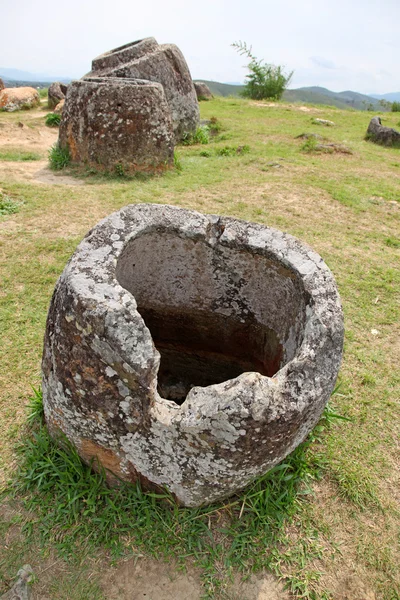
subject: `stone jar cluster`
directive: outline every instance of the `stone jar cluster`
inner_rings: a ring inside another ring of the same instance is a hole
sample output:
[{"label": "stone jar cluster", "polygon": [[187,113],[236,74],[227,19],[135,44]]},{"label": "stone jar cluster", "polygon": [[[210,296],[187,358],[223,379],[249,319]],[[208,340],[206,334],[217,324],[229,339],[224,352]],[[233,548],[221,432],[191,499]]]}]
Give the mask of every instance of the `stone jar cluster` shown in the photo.
[{"label": "stone jar cluster", "polygon": [[199,109],[196,94],[187,64],[179,48],[172,44],[159,45],[154,38],[146,38],[109,51],[93,60],[91,72],[78,81],[73,81],[68,87],[60,125],[59,146],[69,151],[72,162],[85,164],[95,169],[131,173],[139,171],[160,171],[173,165],[174,144],[182,138],[184,134],[195,131],[199,123]]},{"label": "stone jar cluster", "polygon": [[43,360],[43,395],[46,421],[52,436],[66,435],[86,463],[104,466],[110,483],[140,481],[145,489],[167,488],[182,506],[199,506],[228,497],[274,466],[303,441],[319,419],[333,389],[341,361],[343,340],[343,318],[338,291],[331,272],[318,254],[294,237],[264,226],[161,205],[130,205],[103,220],[87,234],[67,265],[56,286],[48,315]]}]

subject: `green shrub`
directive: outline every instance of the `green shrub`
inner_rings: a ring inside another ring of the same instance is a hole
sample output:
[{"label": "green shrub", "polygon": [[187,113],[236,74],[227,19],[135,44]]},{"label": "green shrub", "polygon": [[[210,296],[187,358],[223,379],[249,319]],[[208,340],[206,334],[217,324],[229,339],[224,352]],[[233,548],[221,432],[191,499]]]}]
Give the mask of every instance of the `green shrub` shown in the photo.
[{"label": "green shrub", "polygon": [[206,126],[202,126],[197,128],[195,132],[187,132],[183,135],[181,143],[183,145],[209,144],[209,128]]},{"label": "green shrub", "polygon": [[55,127],[59,126],[61,119],[61,115],[56,113],[48,113],[46,116],[45,124],[51,127]]},{"label": "green shrub", "polygon": [[250,72],[246,77],[247,81],[241,94],[242,96],[257,100],[268,99],[278,100],[282,97],[283,93],[290,83],[293,73],[285,74],[282,66],[278,66],[266,63],[262,60],[258,60],[252,53],[252,47],[248,48],[246,43],[239,41],[231,45],[242,55],[247,56],[250,60],[247,66]]},{"label": "green shrub", "polygon": [[391,108],[392,112],[400,112],[400,102],[396,102],[396,101],[392,103],[392,107]]},{"label": "green shrub", "polygon": [[203,150],[200,152],[200,156],[205,157],[211,157],[211,152],[207,150]]},{"label": "green shrub", "polygon": [[46,98],[47,98],[48,94],[48,88],[41,88],[37,90],[41,99]]},{"label": "green shrub", "polygon": [[52,146],[49,152],[49,158],[50,168],[53,170],[61,170],[67,166],[70,163],[71,159],[70,153],[68,148],[61,148],[56,144]]}]

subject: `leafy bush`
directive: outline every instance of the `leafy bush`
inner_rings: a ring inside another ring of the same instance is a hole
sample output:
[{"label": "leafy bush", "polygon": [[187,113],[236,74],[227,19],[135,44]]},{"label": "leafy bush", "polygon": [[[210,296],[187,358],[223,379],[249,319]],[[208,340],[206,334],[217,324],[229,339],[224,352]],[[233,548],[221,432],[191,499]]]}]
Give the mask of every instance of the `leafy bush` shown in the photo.
[{"label": "leafy bush", "polygon": [[278,66],[266,63],[262,60],[258,60],[252,53],[252,47],[248,48],[246,43],[239,41],[231,45],[242,55],[247,56],[250,60],[247,66],[250,72],[246,77],[247,81],[241,94],[242,96],[257,100],[266,99],[270,99],[279,100],[288,86],[293,75],[293,71],[286,75],[282,66]]},{"label": "leafy bush", "polygon": [[67,166],[70,163],[71,159],[70,153],[68,148],[61,148],[56,144],[52,146],[49,152],[49,158],[50,168],[53,170],[61,170]]},{"label": "leafy bush", "polygon": [[41,99],[43,98],[47,98],[48,94],[48,88],[41,88],[37,90]]},{"label": "leafy bush", "polygon": [[48,113],[46,116],[45,124],[51,127],[55,127],[59,126],[61,119],[61,115],[56,113]]},{"label": "leafy bush", "polygon": [[396,101],[392,103],[392,107],[391,108],[392,112],[400,112],[400,102],[396,102]]},{"label": "leafy bush", "polygon": [[181,143],[182,145],[209,144],[209,128],[206,126],[202,126],[197,128],[195,132],[186,132],[183,136]]}]

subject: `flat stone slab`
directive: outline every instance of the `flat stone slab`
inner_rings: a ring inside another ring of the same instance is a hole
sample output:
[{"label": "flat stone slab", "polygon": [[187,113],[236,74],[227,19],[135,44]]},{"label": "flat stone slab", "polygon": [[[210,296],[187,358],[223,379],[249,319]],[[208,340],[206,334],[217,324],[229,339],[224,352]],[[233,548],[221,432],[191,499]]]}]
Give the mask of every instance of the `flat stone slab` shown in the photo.
[{"label": "flat stone slab", "polygon": [[334,386],[341,361],[343,341],[343,316],[334,277],[320,256],[305,244],[287,234],[257,224],[160,205],[130,205],[106,218],[87,234],[68,263],[57,284],[48,314],[43,361],[43,392],[46,421],[53,438],[64,433],[87,463],[99,461],[107,471],[109,482],[138,481],[147,489],[167,488],[182,506],[199,506],[228,497],[277,464],[303,440],[318,421]]}]

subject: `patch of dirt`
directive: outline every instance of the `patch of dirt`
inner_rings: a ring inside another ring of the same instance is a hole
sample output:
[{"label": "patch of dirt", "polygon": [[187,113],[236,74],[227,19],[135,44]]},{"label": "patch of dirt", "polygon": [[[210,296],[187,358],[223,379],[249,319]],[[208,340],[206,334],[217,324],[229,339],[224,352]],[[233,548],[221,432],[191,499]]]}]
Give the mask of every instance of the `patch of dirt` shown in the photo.
[{"label": "patch of dirt", "polygon": [[0,161],[0,178],[6,179],[29,181],[33,183],[52,185],[65,185],[72,186],[83,185],[84,181],[74,177],[60,174],[54,172],[49,169],[47,160],[39,161],[19,161],[15,162],[9,161]]},{"label": "patch of dirt", "polygon": [[[16,147],[34,151],[47,150],[57,141],[58,135],[58,129],[47,127],[45,125],[37,127],[31,127],[22,120],[17,123],[0,122],[0,147],[4,149],[15,149]],[[37,113],[34,115],[37,117]]]},{"label": "patch of dirt", "polygon": [[304,106],[296,104],[286,104],[269,102],[257,101],[251,101],[249,104],[252,106],[259,108],[287,108],[309,113],[319,113],[323,112],[322,110],[317,108]]},{"label": "patch of dirt", "polygon": [[[204,591],[201,585],[198,571],[178,572],[175,565],[169,565],[146,559],[132,559],[121,564],[117,568],[107,572],[101,580],[102,589],[107,600],[200,600],[204,595]],[[271,574],[264,574],[257,577],[253,575],[249,580],[242,582],[238,576],[234,582],[225,592],[227,598],[231,600],[288,600],[289,596],[285,592],[282,585]]]}]

